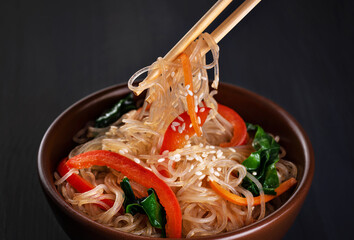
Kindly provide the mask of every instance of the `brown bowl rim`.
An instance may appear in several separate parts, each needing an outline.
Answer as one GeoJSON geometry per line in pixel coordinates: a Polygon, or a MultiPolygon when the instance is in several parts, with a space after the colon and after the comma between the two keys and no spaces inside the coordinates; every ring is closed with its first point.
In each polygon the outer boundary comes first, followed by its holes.
{"type": "MultiPolygon", "coordinates": [[[[236,230],[219,234],[214,236],[198,237],[193,239],[230,239],[236,235],[239,237],[243,237],[273,223],[279,218],[285,215],[294,208],[298,199],[304,199],[310,188],[314,172],[314,152],[310,141],[306,133],[302,127],[294,117],[277,104],[270,100],[262,96],[241,87],[226,83],[219,83],[227,87],[235,89],[240,93],[247,95],[260,101],[266,102],[272,107],[276,109],[289,123],[298,137],[304,149],[305,156],[303,178],[301,179],[293,193],[285,203],[277,210],[261,220],[236,230]]],[[[115,85],[96,91],[77,101],[65,110],[54,120],[45,133],[40,145],[38,156],[38,173],[41,185],[43,190],[46,194],[65,214],[69,215],[77,221],[84,223],[89,227],[99,228],[100,229],[122,237],[138,239],[152,239],[149,237],[145,237],[123,232],[100,224],[94,221],[75,210],[61,197],[54,186],[47,177],[43,168],[44,158],[44,152],[47,139],[60,120],[64,116],[82,105],[98,98],[107,99],[107,94],[116,95],[117,90],[128,88],[126,83],[115,85]]]]}

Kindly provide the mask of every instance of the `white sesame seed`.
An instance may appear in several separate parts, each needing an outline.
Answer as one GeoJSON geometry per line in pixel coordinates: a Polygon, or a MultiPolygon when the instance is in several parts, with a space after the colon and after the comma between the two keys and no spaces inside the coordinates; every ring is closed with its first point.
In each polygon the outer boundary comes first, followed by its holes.
{"type": "Polygon", "coordinates": [[[176,131],[176,127],[173,125],[171,125],[172,130],[175,131],[176,131]]]}
{"type": "Polygon", "coordinates": [[[215,149],[215,146],[210,145],[211,150],[212,149],[215,149]]]}
{"type": "Polygon", "coordinates": [[[169,150],[164,150],[166,151],[163,151],[162,155],[168,154],[169,152],[169,150]]]}
{"type": "Polygon", "coordinates": [[[205,158],[208,156],[208,153],[204,152],[203,154],[202,152],[202,157],[205,158]]]}
{"type": "Polygon", "coordinates": [[[189,155],[187,155],[186,158],[188,160],[193,160],[195,158],[189,155]]]}
{"type": "Polygon", "coordinates": [[[207,80],[207,78],[205,77],[201,77],[202,80],[207,80]]]}
{"type": "Polygon", "coordinates": [[[206,149],[209,149],[211,147],[208,145],[207,144],[206,149]]]}
{"type": "Polygon", "coordinates": [[[182,117],[178,116],[177,118],[182,122],[184,122],[184,119],[182,117]]]}
{"type": "Polygon", "coordinates": [[[170,157],[169,155],[169,159],[173,161],[175,160],[175,158],[172,154],[170,157]]]}
{"type": "Polygon", "coordinates": [[[203,108],[202,108],[198,111],[203,112],[205,111],[205,110],[204,106],[203,108]]]}
{"type": "Polygon", "coordinates": [[[197,179],[201,180],[204,179],[206,175],[205,174],[203,175],[197,179]]]}
{"type": "Polygon", "coordinates": [[[223,154],[224,153],[220,150],[218,150],[217,153],[217,158],[221,158],[223,154]]]}
{"type": "Polygon", "coordinates": [[[179,154],[175,154],[174,157],[174,161],[177,162],[181,160],[181,155],[179,154]]]}
{"type": "Polygon", "coordinates": [[[200,149],[201,148],[204,146],[201,142],[199,145],[200,149]]]}
{"type": "Polygon", "coordinates": [[[185,129],[181,126],[178,127],[178,132],[181,134],[184,130],[185,129]]]}
{"type": "Polygon", "coordinates": [[[217,176],[220,176],[220,173],[216,171],[213,173],[217,176]]]}
{"type": "Polygon", "coordinates": [[[215,161],[216,159],[216,157],[214,155],[212,158],[212,161],[215,161]]]}
{"type": "Polygon", "coordinates": [[[122,150],[119,150],[119,153],[123,155],[126,153],[122,150]]]}
{"type": "Polygon", "coordinates": [[[203,160],[200,156],[196,155],[195,158],[197,161],[202,162],[203,162],[203,160]]]}
{"type": "Polygon", "coordinates": [[[181,124],[178,122],[172,122],[172,124],[170,125],[175,126],[179,126],[181,124]]]}
{"type": "Polygon", "coordinates": [[[220,171],[222,170],[221,167],[217,167],[217,171],[221,172],[220,171]]]}
{"type": "Polygon", "coordinates": [[[193,96],[194,95],[192,91],[191,90],[187,90],[188,94],[191,96],[193,96]]]}
{"type": "Polygon", "coordinates": [[[190,169],[194,169],[195,165],[192,164],[190,169]]]}
{"type": "Polygon", "coordinates": [[[158,162],[164,162],[165,160],[165,158],[162,158],[158,159],[158,162]]]}
{"type": "Polygon", "coordinates": [[[235,149],[230,147],[229,150],[233,152],[237,152],[236,151],[235,149]]]}
{"type": "Polygon", "coordinates": [[[214,173],[214,168],[212,168],[208,171],[210,171],[210,173],[214,173]]]}
{"type": "Polygon", "coordinates": [[[199,81],[201,78],[201,73],[199,71],[198,76],[199,81]]]}
{"type": "Polygon", "coordinates": [[[172,70],[171,76],[174,77],[175,76],[175,72],[173,71],[172,70]]]}
{"type": "Polygon", "coordinates": [[[192,126],[192,122],[189,126],[189,128],[192,128],[193,124],[192,126]]]}
{"type": "Polygon", "coordinates": [[[198,187],[201,187],[202,183],[203,182],[199,182],[198,185],[198,187]]]}
{"type": "Polygon", "coordinates": [[[195,112],[198,113],[198,105],[195,105],[195,112]]]}
{"type": "Polygon", "coordinates": [[[134,158],[134,161],[139,164],[140,163],[140,159],[136,158],[134,158]]]}
{"type": "Polygon", "coordinates": [[[201,119],[198,115],[198,124],[201,124],[201,119]]]}
{"type": "Polygon", "coordinates": [[[217,152],[214,150],[210,151],[209,153],[213,154],[217,152]]]}
{"type": "Polygon", "coordinates": [[[189,90],[190,86],[189,84],[188,85],[187,84],[185,88],[187,89],[185,90],[189,90]]]}
{"type": "Polygon", "coordinates": [[[185,140],[188,140],[189,139],[189,135],[185,135],[185,140]]]}
{"type": "Polygon", "coordinates": [[[202,174],[202,172],[201,171],[197,171],[195,174],[198,176],[201,176],[202,174]]]}

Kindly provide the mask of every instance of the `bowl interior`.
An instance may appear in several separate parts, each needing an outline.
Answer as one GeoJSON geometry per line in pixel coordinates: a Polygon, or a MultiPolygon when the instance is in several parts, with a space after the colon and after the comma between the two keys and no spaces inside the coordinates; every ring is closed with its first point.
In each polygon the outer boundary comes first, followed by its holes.
{"type": "MultiPolygon", "coordinates": [[[[264,128],[267,132],[280,136],[280,144],[287,150],[287,159],[295,163],[298,168],[298,186],[293,190],[293,194],[289,199],[282,207],[261,221],[236,231],[222,235],[225,237],[230,236],[237,232],[240,236],[248,231],[253,231],[266,222],[272,222],[287,211],[286,207],[291,208],[296,202],[296,195],[300,196],[304,198],[310,186],[312,178],[314,166],[313,152],[309,141],[304,131],[294,118],[281,108],[269,100],[247,90],[231,85],[221,83],[216,97],[217,101],[234,109],[241,115],[246,122],[258,124],[264,128]]],[[[87,122],[96,118],[101,114],[103,110],[109,108],[119,99],[130,92],[125,85],[117,85],[97,92],[81,100],[70,107],[57,118],[48,129],[42,141],[39,152],[38,161],[38,167],[40,179],[43,189],[50,203],[55,206],[61,211],[68,216],[74,218],[78,221],[83,222],[90,227],[103,229],[110,234],[128,238],[133,236],[132,235],[120,232],[101,225],[90,220],[83,215],[73,210],[63,199],[54,186],[54,181],[53,174],[58,163],[62,159],[67,156],[71,149],[76,146],[72,138],[87,122]]],[[[134,237],[138,239],[144,239],[144,237],[134,237]]]]}

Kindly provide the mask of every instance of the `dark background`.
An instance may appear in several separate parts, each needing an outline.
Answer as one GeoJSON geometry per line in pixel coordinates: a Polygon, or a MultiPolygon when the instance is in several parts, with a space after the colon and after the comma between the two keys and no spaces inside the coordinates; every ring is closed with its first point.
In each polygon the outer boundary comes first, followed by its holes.
{"type": "MultiPolygon", "coordinates": [[[[41,139],[49,125],[64,109],[88,94],[111,85],[126,82],[135,71],[152,63],[159,56],[163,56],[215,2],[210,0],[176,1],[97,1],[93,0],[77,1],[0,1],[0,151],[1,155],[0,180],[0,239],[69,239],[54,218],[41,190],[37,174],[37,153],[41,139]]],[[[327,0],[263,0],[220,44],[220,59],[221,81],[235,84],[260,94],[276,102],[294,116],[308,133],[315,151],[316,167],[313,183],[306,201],[300,213],[285,239],[348,239],[353,227],[353,140],[353,80],[354,6],[353,1],[327,0]]],[[[226,12],[230,13],[237,5],[237,1],[226,12]]]]}

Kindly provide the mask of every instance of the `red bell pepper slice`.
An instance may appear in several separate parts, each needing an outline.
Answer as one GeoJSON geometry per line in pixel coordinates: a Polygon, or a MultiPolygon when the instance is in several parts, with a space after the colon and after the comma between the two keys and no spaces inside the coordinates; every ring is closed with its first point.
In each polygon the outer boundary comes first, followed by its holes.
{"type": "Polygon", "coordinates": [[[80,154],[68,160],[66,164],[70,167],[79,169],[88,168],[94,165],[102,166],[106,166],[122,173],[127,177],[132,180],[148,188],[154,188],[162,206],[163,206],[166,212],[166,231],[167,237],[174,238],[181,238],[182,230],[182,216],[179,203],[174,193],[168,185],[151,171],[140,165],[128,158],[116,153],[104,150],[96,150],[80,154]]]}
{"type": "MultiPolygon", "coordinates": [[[[65,180],[78,192],[83,193],[91,190],[95,187],[90,183],[77,174],[74,173],[65,180]]],[[[68,166],[67,166],[66,162],[67,158],[64,158],[59,164],[57,168],[58,174],[62,177],[67,173],[72,169],[68,166]]],[[[102,202],[103,202],[109,206],[110,209],[114,205],[114,201],[110,199],[103,199],[102,202]]],[[[101,205],[97,204],[100,208],[104,210],[109,210],[107,209],[101,205]]]]}
{"type": "Polygon", "coordinates": [[[221,143],[220,146],[223,147],[231,147],[245,144],[247,141],[247,130],[246,125],[244,121],[240,116],[240,115],[230,108],[221,104],[218,104],[218,113],[233,125],[233,136],[230,142],[221,143]]]}
{"type": "MultiPolygon", "coordinates": [[[[173,120],[167,129],[165,133],[163,142],[160,151],[161,155],[165,150],[172,151],[181,148],[186,144],[189,138],[196,134],[195,130],[191,123],[191,119],[187,111],[186,111],[173,120]],[[179,124],[176,126],[174,125],[179,124]]],[[[202,126],[205,122],[211,108],[205,107],[198,107],[198,111],[196,114],[200,119],[200,126],[202,126]]]]}

